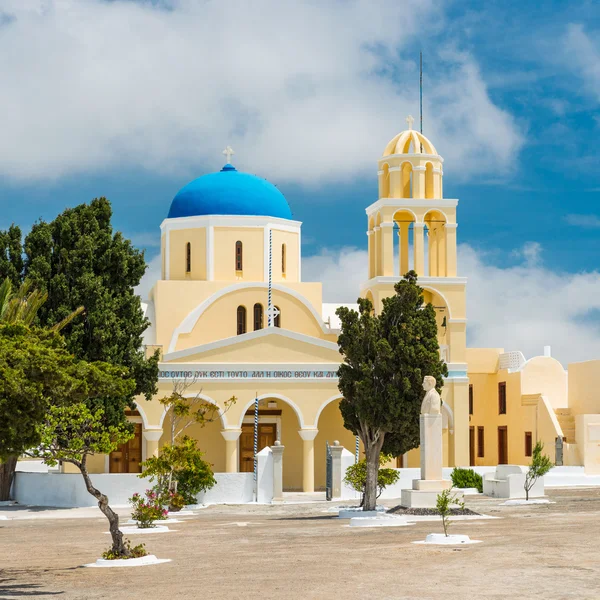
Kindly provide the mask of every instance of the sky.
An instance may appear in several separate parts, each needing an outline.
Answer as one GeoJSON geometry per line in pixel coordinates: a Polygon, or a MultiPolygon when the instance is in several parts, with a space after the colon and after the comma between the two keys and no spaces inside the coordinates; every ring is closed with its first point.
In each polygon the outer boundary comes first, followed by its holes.
{"type": "Polygon", "coordinates": [[[15,222],[26,230],[39,218],[50,220],[63,209],[104,195],[113,202],[114,224],[144,250],[150,266],[141,294],[155,279],[160,225],[176,192],[192,179],[223,166],[222,148],[232,145],[236,168],[268,178],[285,194],[295,218],[303,222],[303,279],[323,281],[325,302],[353,302],[366,275],[366,207],[377,199],[377,161],[388,141],[406,127],[405,117],[419,113],[418,64],[420,50],[424,56],[424,131],[444,158],[444,195],[458,200],[459,274],[468,277],[468,345],[521,350],[528,357],[541,353],[544,345],[552,345],[554,355],[563,362],[600,358],[600,151],[600,6],[598,1],[484,2],[441,0],[200,1],[0,0],[0,230],[15,222]]]}

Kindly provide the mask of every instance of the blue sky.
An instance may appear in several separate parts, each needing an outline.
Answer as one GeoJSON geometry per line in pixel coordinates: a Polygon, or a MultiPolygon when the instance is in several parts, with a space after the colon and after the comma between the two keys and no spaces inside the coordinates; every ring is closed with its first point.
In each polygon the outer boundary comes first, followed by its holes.
{"type": "MultiPolygon", "coordinates": [[[[307,273],[319,279],[325,267],[317,258],[330,257],[334,265],[353,252],[359,261],[366,244],[364,208],[376,199],[376,161],[388,140],[405,127],[406,114],[418,115],[418,52],[425,52],[425,131],[445,159],[444,196],[459,198],[459,236],[466,258],[458,268],[477,281],[483,269],[501,269],[498,276],[524,277],[523,286],[536,277],[547,280],[558,271],[570,286],[582,273],[596,294],[600,230],[600,42],[599,2],[459,2],[426,0],[397,3],[365,1],[313,2],[191,2],[135,2],[4,0],[0,3],[0,113],[5,117],[0,143],[0,229],[15,221],[26,229],[38,218],[51,219],[63,209],[105,194],[113,202],[115,225],[146,250],[149,261],[156,255],[160,224],[176,191],[190,180],[222,166],[222,147],[232,144],[236,167],[267,177],[285,193],[296,219],[302,220],[307,273]]],[[[598,305],[560,314],[566,333],[578,323],[596,324],[598,305]]],[[[486,331],[476,343],[502,346],[486,331]]],[[[480,326],[489,311],[500,310],[497,305],[481,308],[480,326]]],[[[513,344],[527,344],[529,337],[514,335],[513,344]]],[[[574,296],[576,288],[565,287],[560,295],[574,296]]],[[[592,342],[583,357],[600,351],[592,342]]]]}

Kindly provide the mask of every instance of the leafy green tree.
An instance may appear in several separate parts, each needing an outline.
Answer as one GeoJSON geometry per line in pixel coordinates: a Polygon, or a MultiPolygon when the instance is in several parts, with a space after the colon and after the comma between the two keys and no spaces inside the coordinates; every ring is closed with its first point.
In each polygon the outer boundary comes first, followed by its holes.
{"type": "MultiPolygon", "coordinates": [[[[361,499],[361,507],[364,503],[367,470],[366,463],[366,459],[363,459],[347,468],[346,473],[344,478],[344,482],[357,492],[362,494],[361,499]]],[[[400,474],[396,469],[388,468],[382,468],[392,457],[384,454],[380,454],[379,461],[379,466],[377,478],[377,499],[386,487],[395,483],[399,480],[400,474]]]]}
{"type": "Polygon", "coordinates": [[[0,492],[8,499],[17,456],[38,444],[41,439],[38,428],[51,406],[62,406],[84,402],[93,405],[110,398],[115,411],[120,411],[120,423],[131,429],[127,424],[124,410],[131,400],[135,386],[126,369],[98,362],[94,363],[79,360],[66,350],[64,340],[57,332],[36,328],[29,328],[22,324],[0,325],[0,458],[5,461],[0,472],[0,492]]]}
{"type": "MultiPolygon", "coordinates": [[[[119,517],[110,507],[108,497],[94,486],[87,468],[88,457],[94,454],[108,454],[133,437],[132,431],[125,422],[115,426],[107,421],[102,410],[91,410],[84,402],[67,406],[51,406],[38,428],[40,443],[36,449],[28,452],[30,456],[42,458],[47,465],[55,465],[59,461],[71,463],[79,470],[83,478],[88,492],[97,499],[99,508],[109,521],[109,529],[112,539],[111,557],[116,558],[130,558],[133,552],[119,528],[119,517]]],[[[119,391],[124,395],[130,394],[133,390],[135,383],[118,376],[109,384],[125,388],[119,391]]]]}
{"type": "MultiPolygon", "coordinates": [[[[158,375],[158,354],[149,359],[145,358],[142,346],[142,335],[149,324],[142,311],[139,298],[134,291],[146,269],[144,254],[138,250],[119,232],[114,232],[111,224],[112,210],[107,198],[97,198],[91,202],[66,210],[49,223],[42,221],[36,223],[25,239],[25,256],[24,275],[39,289],[47,292],[48,298],[39,311],[39,323],[43,326],[52,326],[61,321],[79,306],[85,306],[85,317],[74,321],[64,330],[68,349],[79,358],[89,361],[100,361],[127,367],[136,381],[136,394],[144,394],[148,400],[155,394],[158,375]]],[[[110,418],[111,406],[105,405],[105,415],[110,418]]]]}
{"type": "Polygon", "coordinates": [[[551,459],[543,453],[544,443],[538,440],[532,452],[532,461],[526,474],[524,485],[524,487],[526,494],[526,500],[529,500],[529,493],[538,479],[546,474],[553,466],[551,459]]]}
{"type": "Polygon", "coordinates": [[[22,236],[20,228],[12,224],[7,231],[0,231],[0,280],[8,278],[14,287],[18,287],[22,281],[24,263],[23,258],[22,236]]]}
{"type": "MultiPolygon", "coordinates": [[[[27,281],[20,285],[15,292],[11,280],[7,277],[0,286],[0,324],[5,324],[29,326],[35,321],[38,311],[46,300],[48,294],[32,288],[31,282],[27,281]]],[[[4,456],[0,456],[0,500],[8,500],[18,457],[17,453],[4,456]]],[[[26,348],[29,342],[33,342],[35,346],[39,340],[42,330],[38,330],[30,339],[19,340],[19,348],[14,348],[15,352],[4,356],[5,360],[12,356],[12,360],[19,361],[23,354],[19,355],[17,351],[26,348]]],[[[67,325],[82,312],[84,307],[80,307],[52,327],[49,331],[58,332],[67,325]]],[[[8,423],[12,422],[16,428],[21,428],[15,421],[15,417],[20,416],[20,407],[16,405],[9,420],[4,423],[8,428],[8,423]]],[[[24,390],[33,379],[29,379],[21,385],[20,389],[24,390]]],[[[25,419],[25,427],[32,431],[29,421],[25,419]]],[[[35,370],[29,375],[34,377],[41,371],[35,370]]],[[[29,358],[36,356],[35,352],[31,352],[29,358]]],[[[49,340],[52,336],[47,336],[43,339],[49,340]]],[[[45,380],[50,383],[51,376],[45,380]]],[[[18,329],[20,333],[25,329],[18,329]]],[[[64,341],[60,342],[64,345],[64,341]]]]}
{"type": "Polygon", "coordinates": [[[381,452],[397,456],[419,445],[419,421],[420,407],[423,396],[422,382],[425,375],[435,376],[439,390],[443,385],[443,376],[447,374],[447,367],[440,358],[434,307],[424,303],[422,288],[417,285],[417,274],[411,270],[395,286],[395,295],[384,299],[381,315],[374,315],[372,303],[367,299],[358,298],[359,312],[341,306],[336,312],[342,325],[338,342],[343,361],[339,369],[339,388],[343,396],[340,407],[345,427],[360,437],[364,445],[367,467],[364,503],[364,510],[374,510],[376,505],[379,456],[381,452]]]}

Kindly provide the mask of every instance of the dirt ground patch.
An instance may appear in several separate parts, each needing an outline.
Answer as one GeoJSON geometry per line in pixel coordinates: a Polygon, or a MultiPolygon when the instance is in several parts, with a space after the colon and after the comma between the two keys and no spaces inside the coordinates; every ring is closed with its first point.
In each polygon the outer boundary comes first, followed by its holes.
{"type": "Polygon", "coordinates": [[[600,598],[600,490],[569,489],[547,491],[553,504],[511,507],[499,506],[500,500],[466,497],[467,508],[501,519],[454,521],[451,531],[483,540],[481,544],[458,548],[417,546],[410,543],[442,529],[439,521],[420,521],[411,527],[370,529],[352,528],[329,512],[333,503],[267,506],[215,506],[202,510],[187,522],[170,525],[177,532],[129,537],[137,543],[143,541],[151,553],[174,561],[149,568],[89,569],[80,566],[94,561],[110,542],[104,518],[49,519],[38,513],[37,518],[0,521],[0,598],[123,599],[301,599],[491,599],[596,599],[600,598]]]}

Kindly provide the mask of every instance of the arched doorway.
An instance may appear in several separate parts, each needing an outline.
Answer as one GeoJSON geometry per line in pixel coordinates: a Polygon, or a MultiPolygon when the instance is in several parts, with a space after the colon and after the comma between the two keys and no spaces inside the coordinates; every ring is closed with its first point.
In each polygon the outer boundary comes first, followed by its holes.
{"type": "MultiPolygon", "coordinates": [[[[317,426],[319,431],[315,439],[315,490],[324,490],[326,483],[326,442],[332,444],[336,440],[351,453],[355,452],[356,437],[349,430],[344,427],[343,420],[339,407],[341,398],[336,398],[324,406],[318,418],[317,426]]],[[[361,443],[360,451],[360,455],[363,456],[363,448],[361,443]]]]}
{"type": "MultiPolygon", "coordinates": [[[[285,448],[283,458],[283,485],[284,491],[302,491],[303,459],[303,443],[298,433],[301,428],[300,419],[295,407],[281,395],[265,395],[259,397],[258,440],[258,452],[268,446],[272,446],[275,441],[280,441],[285,448]]],[[[252,472],[254,467],[254,433],[255,429],[254,400],[248,404],[240,425],[242,432],[239,439],[239,464],[238,471],[243,472],[252,472]]]]}

